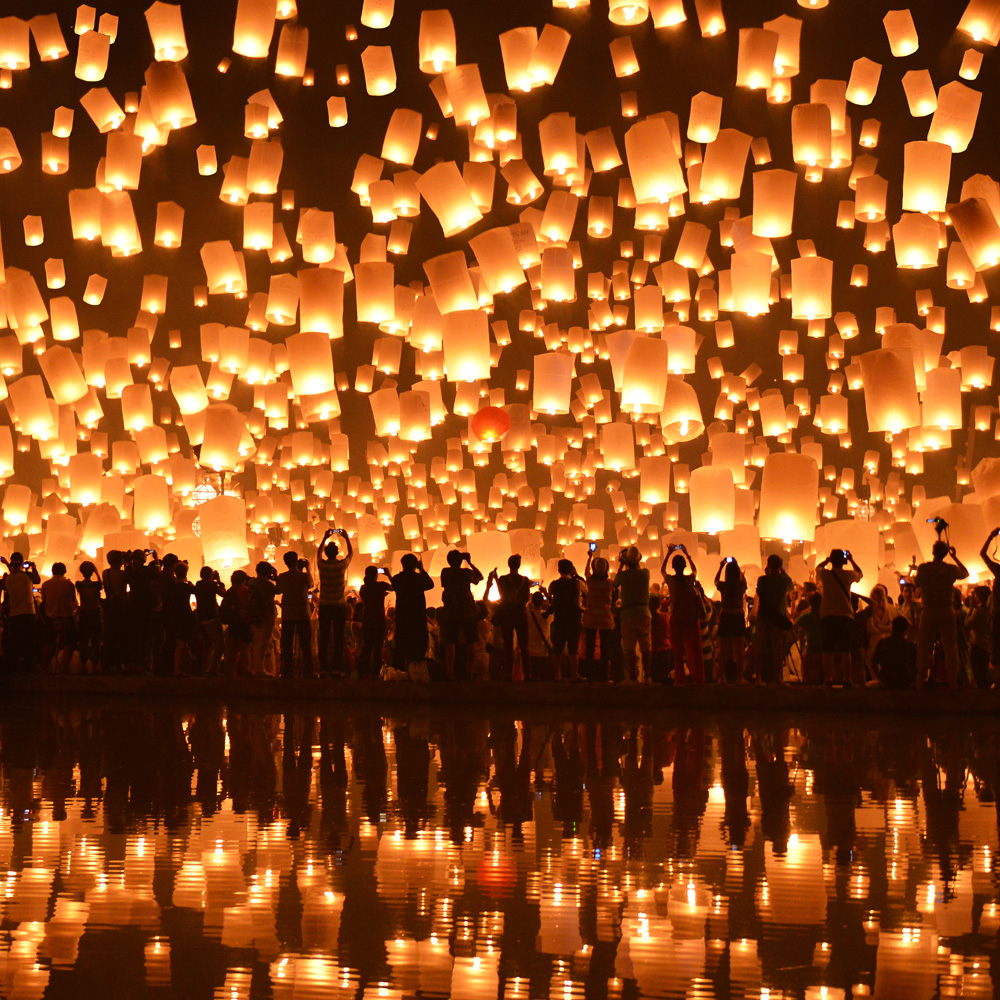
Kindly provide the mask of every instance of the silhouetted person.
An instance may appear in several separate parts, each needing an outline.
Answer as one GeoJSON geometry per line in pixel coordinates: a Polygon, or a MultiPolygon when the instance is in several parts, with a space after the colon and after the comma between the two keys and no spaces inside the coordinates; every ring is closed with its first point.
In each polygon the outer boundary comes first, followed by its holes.
{"type": "Polygon", "coordinates": [[[78,642],[82,667],[87,672],[101,673],[103,619],[101,601],[102,583],[94,563],[86,560],[79,565],[83,578],[75,583],[79,603],[78,624],[78,642]]]}
{"type": "Polygon", "coordinates": [[[621,642],[627,679],[634,681],[638,679],[637,646],[642,667],[643,678],[649,678],[651,670],[649,591],[650,576],[648,570],[641,566],[641,555],[637,547],[631,546],[620,553],[618,570],[614,579],[614,589],[620,602],[619,621],[621,642]]]}
{"type": "Polygon", "coordinates": [[[348,611],[346,600],[346,573],[353,555],[353,549],[349,538],[343,529],[328,529],[321,540],[317,560],[319,583],[318,613],[319,619],[318,645],[319,671],[322,676],[342,676],[344,672],[344,650],[348,611]],[[345,551],[341,557],[337,544],[331,539],[334,534],[339,535],[343,540],[345,551]],[[331,634],[333,641],[332,659],[330,655],[330,644],[331,634]]]}
{"type": "Polygon", "coordinates": [[[11,673],[30,673],[35,667],[37,643],[37,616],[33,588],[40,583],[40,577],[33,563],[25,562],[24,557],[20,552],[13,552],[9,561],[0,558],[9,571],[0,581],[3,598],[4,631],[3,640],[7,670],[11,673]]]}
{"type": "Polygon", "coordinates": [[[428,634],[426,610],[426,593],[434,587],[433,580],[424,569],[418,556],[413,553],[406,553],[401,557],[401,571],[391,578],[392,588],[395,594],[395,636],[393,648],[393,666],[398,670],[407,670],[410,663],[427,659],[428,645],[428,634]]]}
{"type": "Polygon", "coordinates": [[[500,627],[503,642],[504,677],[517,681],[523,680],[529,673],[527,604],[530,596],[531,581],[520,572],[522,556],[514,554],[508,558],[508,573],[496,578],[499,597],[498,605],[493,614],[493,624],[500,627]],[[514,653],[514,640],[516,636],[518,651],[516,661],[514,653]]]}
{"type": "Polygon", "coordinates": [[[581,634],[582,607],[581,603],[582,583],[571,560],[561,558],[558,562],[559,577],[549,585],[549,594],[552,613],[550,635],[553,672],[556,680],[564,679],[563,662],[568,668],[570,681],[580,680],[578,665],[579,659],[578,653],[581,634]]]}
{"type": "Polygon", "coordinates": [[[194,584],[196,603],[196,614],[202,646],[202,669],[205,674],[212,675],[218,674],[223,653],[224,639],[223,624],[220,616],[219,599],[224,598],[226,591],[217,571],[205,565],[201,570],[198,582],[194,584]]]}
{"type": "Polygon", "coordinates": [[[873,654],[872,663],[876,676],[882,687],[896,690],[913,688],[916,680],[917,646],[905,637],[910,623],[900,615],[892,621],[890,636],[882,639],[877,643],[873,654]]]}
{"type": "Polygon", "coordinates": [[[439,617],[445,649],[445,672],[449,680],[455,676],[456,653],[458,648],[462,649],[462,674],[465,675],[469,648],[476,643],[478,636],[475,601],[471,590],[472,586],[483,580],[483,573],[472,564],[470,554],[451,549],[447,555],[447,566],[441,571],[442,607],[439,617]]]}
{"type": "Polygon", "coordinates": [[[45,624],[46,637],[43,643],[42,668],[48,669],[53,650],[56,658],[56,669],[61,672],[67,669],[76,645],[76,631],[75,614],[77,607],[76,589],[67,576],[67,566],[60,561],[52,565],[52,576],[41,585],[40,593],[45,624]]]}
{"type": "Polygon", "coordinates": [[[766,561],[764,573],[757,579],[754,615],[754,634],[752,650],[753,672],[757,680],[763,683],[769,683],[776,679],[780,680],[786,643],[786,633],[793,626],[788,616],[788,595],[794,584],[784,571],[782,558],[776,554],[770,554],[766,561]]]}
{"type": "Polygon", "coordinates": [[[944,656],[949,687],[956,690],[958,683],[959,662],[956,617],[954,603],[954,584],[969,576],[968,570],[957,557],[954,547],[939,539],[932,547],[932,561],[922,563],[917,570],[915,582],[920,591],[922,608],[917,640],[917,688],[921,690],[929,676],[935,642],[939,642],[944,656]],[[944,562],[949,555],[955,564],[944,562]]]}
{"type": "Polygon", "coordinates": [[[290,550],[282,557],[287,570],[277,576],[276,585],[277,592],[281,599],[281,632],[280,636],[281,676],[293,677],[295,643],[297,638],[304,673],[307,677],[313,675],[312,652],[312,634],[309,615],[308,594],[312,584],[312,579],[307,569],[308,564],[300,561],[296,552],[290,550]]]}
{"type": "Polygon", "coordinates": [[[381,672],[386,631],[385,597],[392,588],[387,569],[368,566],[364,572],[364,579],[359,592],[361,603],[361,645],[357,661],[357,673],[359,677],[378,677],[381,672]]]}
{"type": "Polygon", "coordinates": [[[677,685],[687,682],[704,684],[705,676],[700,624],[705,609],[697,585],[695,565],[685,546],[671,544],[668,548],[660,571],[670,595],[670,640],[674,661],[674,680],[677,685]],[[668,561],[673,573],[667,573],[668,561]],[[685,664],[687,668],[687,679],[684,670],[685,664]]]}
{"type": "MultiPolygon", "coordinates": [[[[839,682],[849,685],[852,681],[851,661],[860,644],[861,635],[855,625],[855,613],[851,598],[851,585],[862,580],[863,572],[847,550],[835,549],[816,568],[816,575],[822,594],[820,613],[825,681],[829,685],[839,682]]],[[[854,681],[860,682],[861,678],[855,677],[854,681]]]]}
{"type": "Polygon", "coordinates": [[[592,549],[588,554],[584,575],[586,587],[582,617],[585,655],[585,675],[588,680],[604,682],[609,680],[609,669],[612,648],[615,642],[614,625],[612,610],[613,582],[610,577],[610,565],[606,558],[599,556],[595,557],[592,549]],[[595,662],[595,646],[599,642],[600,658],[595,662]]]}

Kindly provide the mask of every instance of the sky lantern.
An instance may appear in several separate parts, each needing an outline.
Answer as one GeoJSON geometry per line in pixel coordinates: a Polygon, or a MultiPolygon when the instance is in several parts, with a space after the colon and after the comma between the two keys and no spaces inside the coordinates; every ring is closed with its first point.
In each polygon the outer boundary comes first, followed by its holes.
{"type": "Polygon", "coordinates": [[[450,11],[443,9],[421,11],[418,39],[419,67],[422,73],[439,74],[453,69],[456,64],[456,40],[454,23],[450,11]]]}
{"type": "Polygon", "coordinates": [[[819,472],[815,459],[807,455],[792,453],[772,453],[765,458],[763,469],[758,526],[762,538],[811,541],[814,537],[818,500],[819,472]]]}
{"type": "Polygon", "coordinates": [[[238,0],[234,27],[233,52],[249,58],[265,58],[269,50],[274,28],[275,16],[275,0],[238,0]]]}
{"type": "Polygon", "coordinates": [[[667,123],[658,117],[634,124],[625,134],[626,155],[637,203],[651,202],[664,203],[674,196],[688,191],[675,152],[667,123]]]}
{"type": "Polygon", "coordinates": [[[910,427],[919,426],[921,419],[912,352],[905,349],[881,348],[860,356],[869,431],[885,431],[896,434],[910,427]]]}
{"type": "Polygon", "coordinates": [[[904,144],[904,164],[902,206],[904,211],[928,213],[945,211],[951,170],[952,154],[951,147],[944,143],[915,141],[904,144]]]}
{"type": "Polygon", "coordinates": [[[950,209],[949,214],[951,222],[975,269],[979,271],[993,267],[1000,259],[1000,224],[995,213],[984,198],[967,198],[950,209]]]}

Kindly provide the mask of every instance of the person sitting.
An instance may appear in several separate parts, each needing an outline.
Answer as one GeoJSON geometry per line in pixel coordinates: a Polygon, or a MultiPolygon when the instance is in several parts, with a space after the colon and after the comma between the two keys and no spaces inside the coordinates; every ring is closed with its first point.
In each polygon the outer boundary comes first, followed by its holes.
{"type": "Polygon", "coordinates": [[[903,616],[897,616],[892,622],[890,635],[877,643],[872,658],[872,666],[880,685],[885,688],[896,690],[909,689],[913,687],[916,679],[917,645],[905,637],[910,624],[903,616]]]}

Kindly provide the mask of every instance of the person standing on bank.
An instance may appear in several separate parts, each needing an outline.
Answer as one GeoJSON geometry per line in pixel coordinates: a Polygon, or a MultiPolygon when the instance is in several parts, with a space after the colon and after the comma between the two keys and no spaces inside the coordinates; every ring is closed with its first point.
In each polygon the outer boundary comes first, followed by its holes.
{"type": "Polygon", "coordinates": [[[820,623],[822,638],[824,673],[827,687],[839,682],[851,686],[851,665],[854,653],[860,648],[863,638],[855,627],[854,612],[850,589],[852,584],[861,581],[863,572],[847,550],[835,549],[817,567],[817,578],[822,594],[820,613],[820,623]]]}
{"type": "Polygon", "coordinates": [[[3,637],[4,657],[8,673],[28,673],[34,670],[37,646],[37,616],[33,587],[40,584],[40,577],[34,563],[26,562],[21,552],[13,552],[9,562],[0,556],[0,562],[9,570],[0,583],[3,599],[4,633],[3,637]]]}
{"type": "Polygon", "coordinates": [[[705,679],[700,624],[704,611],[696,579],[696,568],[692,558],[683,544],[670,544],[661,567],[661,574],[670,594],[670,642],[674,659],[674,684],[692,683],[703,684],[705,679]],[[685,678],[684,667],[686,663],[688,677],[685,678]],[[669,564],[674,573],[666,572],[669,564]]]}
{"type": "Polygon", "coordinates": [[[471,563],[471,554],[452,549],[447,554],[447,566],[441,571],[442,599],[441,620],[442,638],[445,648],[445,672],[448,679],[454,679],[457,648],[461,647],[463,652],[461,671],[463,679],[467,679],[469,649],[478,641],[478,628],[476,618],[476,603],[470,588],[483,580],[483,573],[471,563]]]}
{"type": "Polygon", "coordinates": [[[428,641],[428,630],[426,612],[426,593],[434,588],[433,580],[423,567],[419,557],[411,552],[403,555],[401,559],[401,571],[391,578],[392,589],[395,593],[395,640],[393,648],[393,668],[404,671],[408,670],[409,664],[427,659],[428,641]]]}
{"type": "Polygon", "coordinates": [[[638,646],[642,667],[643,680],[651,680],[651,643],[650,638],[651,614],[649,606],[650,578],[649,570],[641,566],[641,553],[635,545],[620,552],[619,569],[614,579],[614,588],[620,599],[620,634],[627,680],[638,680],[636,649],[638,646]]]}
{"type": "Polygon", "coordinates": [[[523,681],[528,672],[528,627],[527,606],[530,595],[531,580],[520,573],[522,558],[516,554],[508,558],[508,573],[502,576],[496,576],[496,569],[492,574],[496,580],[499,596],[499,603],[493,615],[493,624],[499,625],[502,637],[505,675],[515,681],[523,681]],[[516,636],[519,651],[515,660],[514,654],[514,640],[516,636]]]}
{"type": "Polygon", "coordinates": [[[277,592],[281,599],[280,653],[281,659],[280,675],[287,678],[294,675],[294,645],[297,636],[303,667],[303,676],[313,677],[312,650],[312,633],[309,614],[308,594],[313,582],[306,562],[299,560],[297,552],[289,551],[282,557],[287,569],[276,578],[277,592]]]}
{"type": "Polygon", "coordinates": [[[1000,527],[995,527],[990,532],[982,547],[980,555],[993,577],[993,581],[990,602],[990,664],[1000,677],[1000,585],[1000,562],[991,555],[989,551],[991,545],[1000,535],[1000,527]]]}
{"type": "Polygon", "coordinates": [[[940,642],[945,662],[949,687],[954,690],[958,685],[959,661],[956,616],[954,602],[954,583],[968,577],[969,571],[958,558],[954,547],[939,539],[932,547],[932,561],[921,563],[917,570],[915,581],[920,591],[922,608],[917,641],[917,690],[922,689],[930,673],[935,642],[940,642]],[[949,555],[955,564],[944,561],[949,555]]]}
{"type": "Polygon", "coordinates": [[[318,620],[318,643],[319,671],[322,676],[342,676],[344,672],[344,649],[348,609],[346,602],[346,574],[353,555],[353,549],[349,538],[343,529],[328,529],[321,540],[317,560],[319,583],[318,620]],[[336,534],[344,540],[345,554],[340,557],[338,545],[331,538],[336,534]],[[331,663],[329,652],[331,631],[333,638],[333,655],[331,663]]]}

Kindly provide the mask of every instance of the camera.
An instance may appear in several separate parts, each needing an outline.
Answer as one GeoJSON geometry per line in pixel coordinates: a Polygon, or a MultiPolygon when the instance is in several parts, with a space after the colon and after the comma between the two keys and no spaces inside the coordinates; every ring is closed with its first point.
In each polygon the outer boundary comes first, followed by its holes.
{"type": "Polygon", "coordinates": [[[725,558],[725,562],[727,563],[731,563],[735,562],[735,561],[734,557],[730,556],[725,558]]]}
{"type": "Polygon", "coordinates": [[[588,547],[588,551],[593,554],[597,549],[597,541],[591,541],[588,547]]]}

